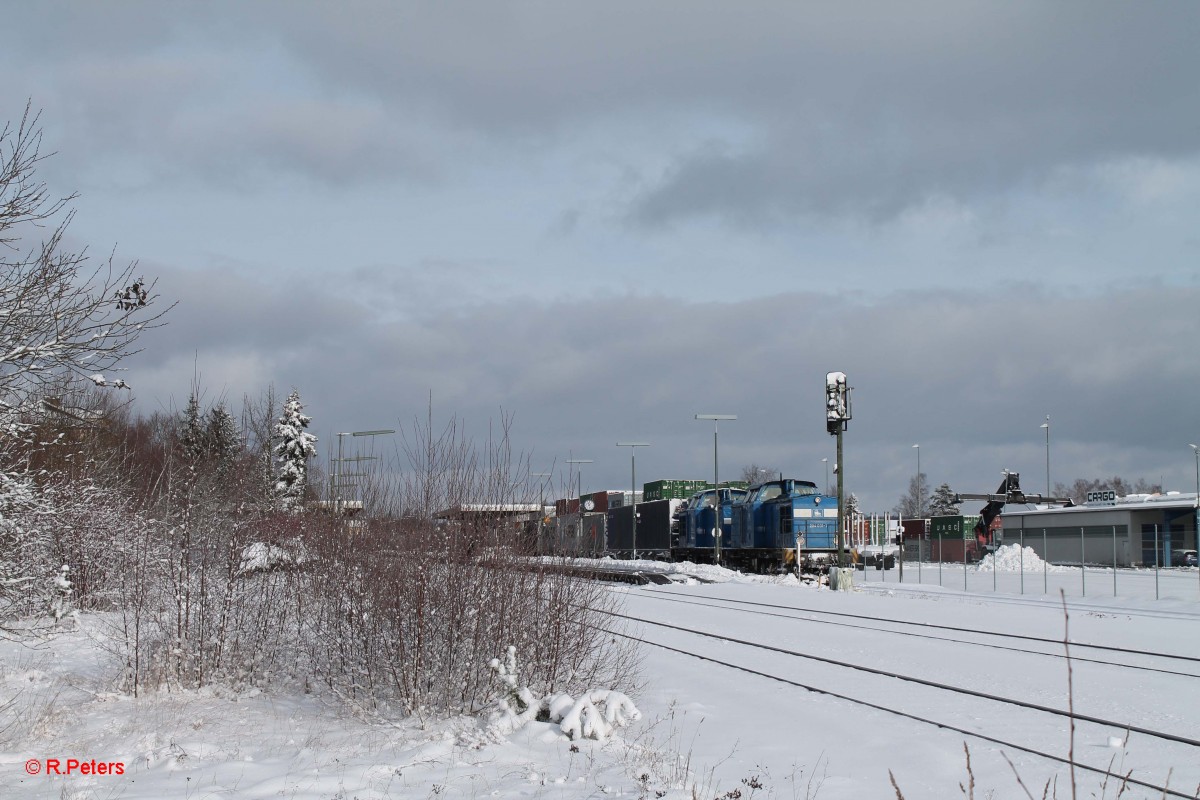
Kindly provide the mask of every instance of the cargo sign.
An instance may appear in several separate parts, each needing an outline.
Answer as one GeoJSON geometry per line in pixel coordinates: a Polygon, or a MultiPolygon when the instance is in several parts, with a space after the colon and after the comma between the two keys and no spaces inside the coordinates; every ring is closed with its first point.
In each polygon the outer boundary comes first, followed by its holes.
{"type": "Polygon", "coordinates": [[[1116,505],[1116,495],[1115,490],[1109,490],[1092,491],[1086,493],[1085,505],[1116,505]]]}

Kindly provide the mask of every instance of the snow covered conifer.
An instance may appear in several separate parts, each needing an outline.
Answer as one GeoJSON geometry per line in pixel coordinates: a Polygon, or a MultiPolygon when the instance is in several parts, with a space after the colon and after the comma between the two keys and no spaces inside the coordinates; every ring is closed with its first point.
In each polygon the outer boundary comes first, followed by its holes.
{"type": "Polygon", "coordinates": [[[199,461],[205,453],[205,432],[202,425],[199,398],[193,390],[183,415],[179,441],[185,458],[192,462],[199,461]]]}
{"type": "Polygon", "coordinates": [[[930,512],[931,516],[954,516],[960,513],[959,507],[954,502],[955,493],[951,489],[947,483],[943,483],[935,489],[930,498],[930,512]]]}
{"type": "Polygon", "coordinates": [[[315,442],[318,438],[305,431],[312,419],[301,412],[303,408],[298,391],[293,390],[286,401],[280,418],[275,427],[275,433],[279,440],[275,447],[276,460],[279,466],[275,488],[281,507],[287,510],[297,510],[303,499],[307,480],[307,461],[316,454],[315,442]]]}
{"type": "Polygon", "coordinates": [[[236,422],[224,403],[222,402],[211,408],[207,416],[205,439],[207,454],[214,458],[219,473],[223,473],[236,458],[240,449],[240,438],[236,422]]]}

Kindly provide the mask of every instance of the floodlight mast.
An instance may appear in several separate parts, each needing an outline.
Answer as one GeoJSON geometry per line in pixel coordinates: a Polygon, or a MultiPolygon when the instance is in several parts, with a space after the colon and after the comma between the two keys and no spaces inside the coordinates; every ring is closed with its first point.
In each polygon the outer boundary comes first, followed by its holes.
{"type": "MultiPolygon", "coordinates": [[[[582,497],[582,467],[578,469],[577,502],[579,525],[578,531],[579,541],[582,542],[583,532],[583,525],[584,511],[582,497]]],[[[570,465],[578,465],[595,463],[593,459],[578,459],[570,458],[565,462],[570,465]]],[[[570,482],[568,474],[568,491],[570,482]]]]}
{"type": "Polygon", "coordinates": [[[538,482],[538,488],[539,504],[537,514],[537,540],[535,543],[535,549],[541,546],[543,525],[546,514],[544,495],[545,491],[546,479],[552,477],[552,473],[546,472],[541,472],[537,473],[531,473],[531,477],[542,478],[538,482]]]}
{"type": "Polygon", "coordinates": [[[345,432],[337,432],[338,442],[338,451],[337,468],[334,473],[333,510],[335,519],[339,519],[342,508],[342,500],[341,495],[343,479],[348,476],[344,473],[343,462],[351,460],[357,461],[366,460],[373,460],[374,457],[365,457],[343,458],[343,441],[345,436],[360,437],[393,434],[397,431],[393,429],[378,429],[376,430],[345,432]]]}
{"type": "Polygon", "coordinates": [[[710,420],[714,422],[714,478],[713,485],[716,492],[714,536],[714,563],[720,565],[721,547],[720,543],[722,532],[722,523],[720,505],[718,459],[718,432],[717,427],[720,420],[731,421],[738,419],[737,415],[729,414],[695,414],[695,420],[710,420]]]}
{"type": "Polygon", "coordinates": [[[851,389],[848,385],[847,376],[842,372],[831,372],[827,374],[826,395],[827,432],[836,436],[837,494],[837,506],[838,510],[836,543],[837,551],[837,566],[842,568],[845,527],[843,434],[852,415],[851,408],[851,389]]]}
{"type": "Polygon", "coordinates": [[[636,538],[637,524],[636,479],[636,447],[649,447],[651,444],[647,442],[617,442],[615,446],[622,447],[626,446],[631,448],[631,489],[632,511],[632,524],[631,533],[632,555],[633,560],[637,560],[636,538]]]}

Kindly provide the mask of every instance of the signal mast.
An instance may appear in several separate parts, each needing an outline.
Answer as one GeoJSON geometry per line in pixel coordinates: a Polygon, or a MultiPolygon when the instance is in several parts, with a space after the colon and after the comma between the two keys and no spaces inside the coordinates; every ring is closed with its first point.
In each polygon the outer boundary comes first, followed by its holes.
{"type": "Polygon", "coordinates": [[[844,567],[843,560],[845,527],[843,434],[852,415],[851,402],[851,389],[848,385],[847,376],[842,372],[827,372],[826,398],[827,433],[836,436],[837,510],[837,567],[844,567]]]}

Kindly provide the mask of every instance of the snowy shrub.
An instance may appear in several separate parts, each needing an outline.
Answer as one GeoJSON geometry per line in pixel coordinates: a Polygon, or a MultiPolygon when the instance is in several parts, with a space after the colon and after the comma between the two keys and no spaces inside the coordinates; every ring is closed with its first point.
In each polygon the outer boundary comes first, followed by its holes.
{"type": "Polygon", "coordinates": [[[58,573],[52,581],[52,595],[50,605],[50,614],[56,625],[61,624],[62,619],[72,614],[74,610],[71,596],[73,591],[72,584],[68,577],[70,569],[68,565],[63,565],[58,573]]]}
{"type": "Polygon", "coordinates": [[[276,543],[256,541],[243,548],[238,573],[243,576],[257,572],[263,572],[281,569],[293,569],[301,567],[312,559],[302,541],[297,537],[276,543]]]}
{"type": "Polygon", "coordinates": [[[494,676],[486,665],[502,643],[513,642],[528,659],[525,666],[527,686],[541,695],[553,690],[579,692],[599,684],[629,686],[636,677],[632,646],[615,643],[604,634],[602,612],[616,601],[606,588],[545,571],[504,552],[480,547],[475,533],[452,525],[431,529],[399,525],[389,532],[381,525],[370,535],[342,536],[315,543],[318,566],[308,573],[314,593],[304,641],[309,642],[313,667],[328,687],[356,701],[400,714],[475,713],[490,704],[495,692],[494,676]]]}
{"type": "Polygon", "coordinates": [[[44,594],[42,584],[52,573],[45,535],[40,518],[43,508],[39,503],[36,488],[28,477],[17,473],[0,471],[0,624],[8,624],[17,618],[34,612],[44,594]]]}
{"type": "Polygon", "coordinates": [[[410,463],[394,499],[402,514],[391,520],[372,520],[368,528],[347,530],[323,540],[306,542],[319,564],[308,572],[313,600],[304,635],[312,668],[328,689],[381,714],[477,713],[493,704],[496,692],[495,673],[487,667],[493,656],[511,644],[524,657],[522,685],[539,698],[555,692],[583,693],[598,685],[631,692],[637,680],[636,645],[605,634],[613,619],[603,614],[618,602],[608,588],[551,572],[523,556],[515,529],[502,516],[476,515],[464,520],[434,520],[435,510],[463,505],[512,502],[513,477],[505,465],[513,464],[505,433],[482,457],[451,426],[439,437],[420,425],[405,447],[410,463]]]}
{"type": "Polygon", "coordinates": [[[567,694],[549,694],[538,699],[530,689],[519,682],[515,646],[508,646],[504,660],[492,659],[489,666],[497,675],[503,687],[502,694],[497,700],[497,709],[489,725],[489,729],[500,735],[507,735],[535,720],[557,724],[562,732],[570,739],[586,739],[604,740],[618,727],[623,727],[640,718],[642,714],[625,694],[610,690],[591,690],[577,700],[567,694]]]}

